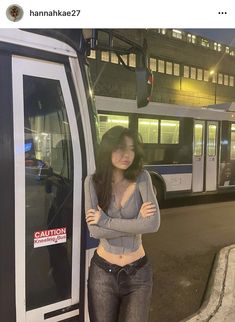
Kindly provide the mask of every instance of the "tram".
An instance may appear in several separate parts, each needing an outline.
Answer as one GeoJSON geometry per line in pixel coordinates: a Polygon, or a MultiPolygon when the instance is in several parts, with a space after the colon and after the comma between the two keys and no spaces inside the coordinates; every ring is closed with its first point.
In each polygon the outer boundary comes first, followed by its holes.
{"type": "MultiPolygon", "coordinates": [[[[95,148],[97,144],[97,118],[89,75],[89,67],[86,58],[92,41],[85,39],[82,31],[77,30],[74,39],[68,38],[68,30],[60,33],[54,30],[34,30],[0,29],[0,166],[1,172],[0,217],[0,311],[1,321],[10,322],[52,322],[63,321],[78,322],[89,321],[86,310],[86,283],[89,261],[92,251],[96,245],[96,241],[88,236],[85,223],[84,208],[83,182],[87,174],[93,173],[95,168],[95,148]]],[[[96,39],[91,38],[95,44],[96,39]]]]}
{"type": "Polygon", "coordinates": [[[142,108],[137,110],[133,100],[96,96],[96,104],[99,115],[99,124],[101,136],[109,128],[115,125],[121,125],[135,129],[141,134],[143,140],[144,150],[144,160],[146,169],[150,172],[153,183],[156,189],[159,201],[166,199],[204,194],[214,194],[235,191],[235,103],[229,103],[200,107],[183,106],[153,102],[142,108]]]}

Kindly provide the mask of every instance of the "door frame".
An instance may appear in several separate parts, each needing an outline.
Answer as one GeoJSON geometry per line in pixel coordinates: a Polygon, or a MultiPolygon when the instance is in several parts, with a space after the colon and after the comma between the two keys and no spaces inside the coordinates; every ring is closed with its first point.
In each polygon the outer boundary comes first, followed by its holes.
{"type": "Polygon", "coordinates": [[[218,180],[218,155],[219,149],[218,151],[219,126],[219,122],[217,121],[211,121],[211,120],[206,122],[206,130],[205,159],[205,191],[207,192],[211,191],[215,191],[217,190],[218,180]],[[209,135],[209,126],[212,125],[216,126],[215,148],[215,155],[211,156],[208,155],[209,149],[208,143],[210,142],[208,141],[209,135]],[[209,163],[211,163],[210,158],[214,159],[215,164],[214,167],[215,167],[213,173],[211,173],[211,169],[209,163]],[[211,184],[210,179],[213,174],[214,172],[215,178],[214,182],[215,183],[211,184]]]}
{"type": "Polygon", "coordinates": [[[218,157],[219,151],[218,147],[219,147],[218,141],[219,137],[219,123],[218,121],[208,120],[194,120],[193,131],[194,131],[195,124],[202,124],[203,126],[203,131],[202,150],[202,154],[199,158],[199,156],[194,156],[194,155],[195,138],[193,134],[193,154],[192,156],[193,160],[192,183],[192,192],[195,193],[200,193],[205,192],[216,191],[218,186],[218,157]],[[210,176],[208,173],[209,164],[208,163],[208,157],[209,159],[208,152],[208,143],[209,125],[215,125],[216,127],[216,145],[215,149],[216,153],[213,157],[215,158],[216,165],[215,173],[216,179],[215,183],[212,188],[208,189],[209,184],[208,183],[210,176]],[[196,189],[194,185],[195,181],[195,180],[199,180],[200,178],[200,189],[198,188],[196,189]],[[200,167],[199,172],[196,172],[196,168],[197,164],[195,164],[199,161],[201,162],[200,167]],[[197,158],[201,160],[197,161],[197,158]]]}
{"type": "MultiPolygon", "coordinates": [[[[80,277],[80,263],[81,247],[80,243],[81,239],[81,215],[82,211],[81,206],[82,187],[82,162],[80,142],[73,102],[64,66],[62,64],[18,56],[12,56],[12,62],[13,110],[14,136],[15,170],[15,263],[16,311],[16,322],[44,321],[44,314],[64,308],[79,303],[80,277]],[[25,274],[25,182],[24,143],[24,111],[23,88],[23,74],[31,76],[40,77],[59,80],[61,85],[70,126],[73,151],[73,163],[80,166],[74,166],[73,230],[72,253],[72,271],[71,294],[71,299],[65,300],[32,310],[26,312],[25,281],[26,283],[25,274]]],[[[74,310],[60,315],[60,319],[75,316],[79,314],[79,308],[74,310]]],[[[46,319],[49,322],[58,321],[58,316],[46,319]]]]}
{"type": "Polygon", "coordinates": [[[192,191],[193,193],[202,192],[204,191],[204,177],[205,157],[205,146],[206,126],[206,121],[204,120],[194,120],[193,127],[193,152],[192,156],[193,160],[192,181],[192,191]],[[195,141],[195,126],[196,124],[200,124],[203,126],[202,129],[203,130],[202,135],[202,153],[199,157],[194,155],[195,141]],[[200,173],[196,173],[196,165],[198,169],[199,167],[200,169],[200,173]],[[199,180],[200,178],[200,182],[196,182],[196,180],[199,180]],[[200,163],[200,164],[197,163],[201,162],[200,163]]]}

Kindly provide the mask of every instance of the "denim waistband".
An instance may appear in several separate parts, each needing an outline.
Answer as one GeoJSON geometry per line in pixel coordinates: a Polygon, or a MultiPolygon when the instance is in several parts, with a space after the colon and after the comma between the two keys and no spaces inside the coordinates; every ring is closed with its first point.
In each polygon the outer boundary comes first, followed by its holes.
{"type": "Polygon", "coordinates": [[[120,266],[115,264],[112,264],[107,261],[98,255],[97,251],[95,251],[93,258],[92,256],[92,261],[107,272],[110,273],[115,274],[121,271],[121,270],[125,271],[128,275],[133,275],[142,267],[148,262],[148,259],[146,255],[135,261],[131,263],[124,266],[120,266]]]}

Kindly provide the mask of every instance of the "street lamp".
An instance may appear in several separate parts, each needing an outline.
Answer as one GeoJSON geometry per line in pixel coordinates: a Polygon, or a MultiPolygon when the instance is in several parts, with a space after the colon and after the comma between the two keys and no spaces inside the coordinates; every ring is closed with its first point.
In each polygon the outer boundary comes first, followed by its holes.
{"type": "Polygon", "coordinates": [[[217,86],[218,78],[218,74],[215,69],[211,69],[213,70],[210,70],[209,74],[210,74],[211,81],[213,82],[213,79],[215,84],[214,87],[214,104],[216,104],[217,100],[217,86]]]}

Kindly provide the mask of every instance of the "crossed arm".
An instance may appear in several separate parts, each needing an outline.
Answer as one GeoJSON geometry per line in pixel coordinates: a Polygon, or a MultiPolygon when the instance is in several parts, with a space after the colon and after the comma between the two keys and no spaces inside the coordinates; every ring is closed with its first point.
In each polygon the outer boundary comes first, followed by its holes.
{"type": "Polygon", "coordinates": [[[157,231],[160,225],[160,216],[158,204],[152,187],[151,177],[147,171],[143,171],[140,176],[139,181],[139,187],[143,201],[142,206],[137,217],[133,213],[133,219],[110,218],[103,210],[99,208],[97,198],[91,176],[87,177],[85,181],[85,198],[86,218],[91,236],[95,238],[104,238],[108,239],[126,236],[131,236],[137,234],[149,233],[157,231]]]}
{"type": "MultiPolygon", "coordinates": [[[[91,176],[87,176],[85,180],[84,186],[85,190],[85,208],[86,214],[91,213],[95,213],[95,211],[98,211],[98,207],[97,209],[98,203],[97,196],[92,182],[92,178],[91,176]]],[[[130,236],[134,234],[131,234],[125,233],[111,229],[104,228],[99,226],[96,224],[88,224],[88,227],[91,237],[98,239],[102,238],[109,239],[126,236],[130,236]]]]}

